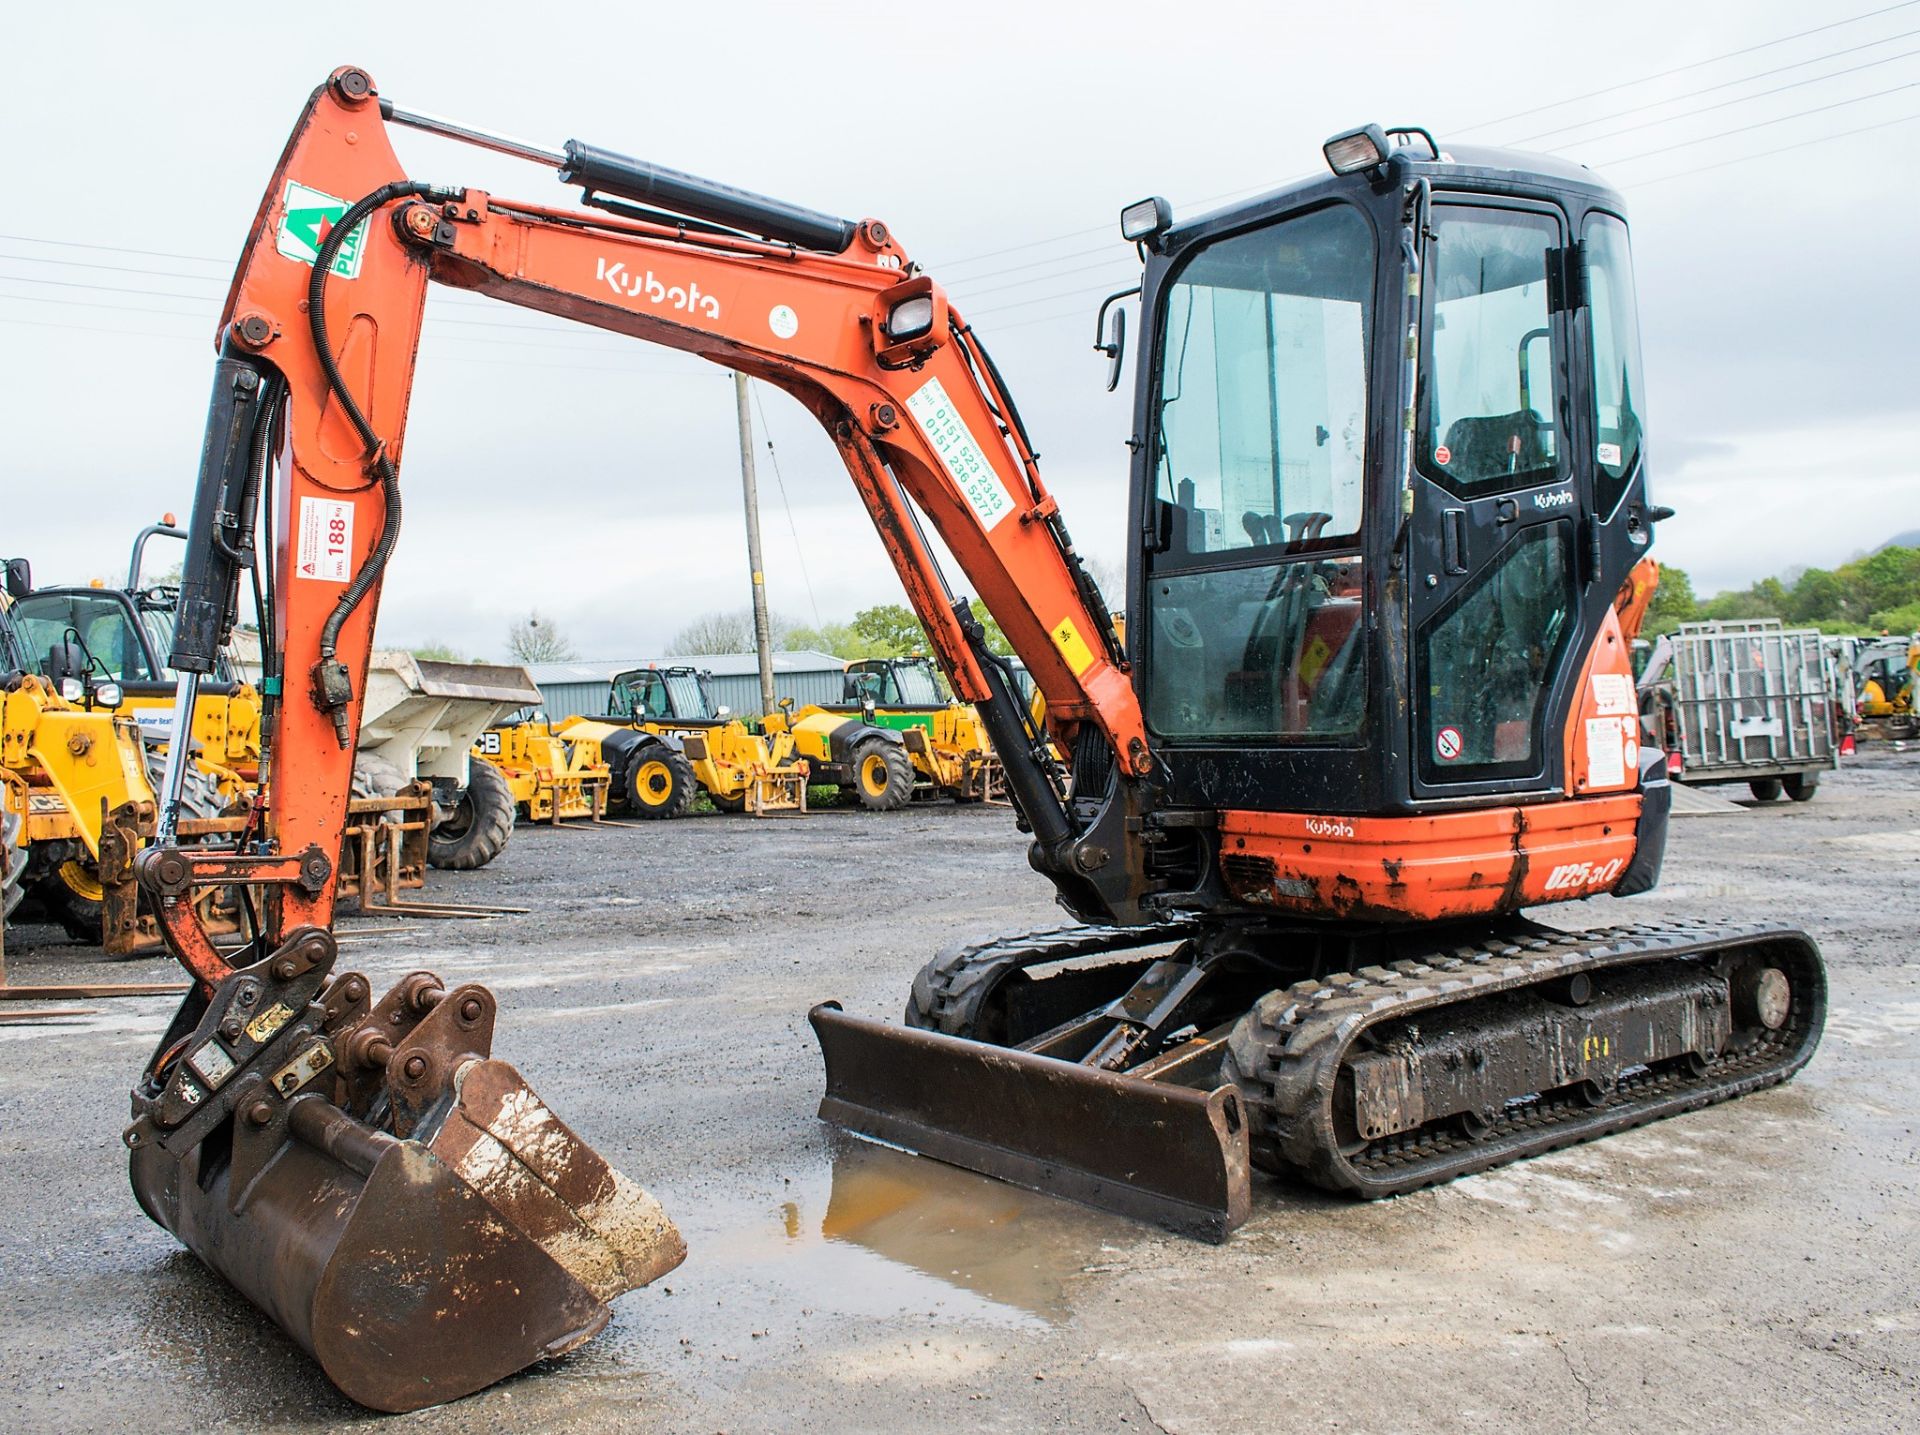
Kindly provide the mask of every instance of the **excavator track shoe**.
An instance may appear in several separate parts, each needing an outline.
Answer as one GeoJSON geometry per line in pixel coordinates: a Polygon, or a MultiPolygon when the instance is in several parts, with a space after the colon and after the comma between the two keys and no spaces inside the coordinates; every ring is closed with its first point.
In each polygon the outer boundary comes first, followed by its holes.
{"type": "Polygon", "coordinates": [[[192,991],[134,1097],[135,1122],[127,1134],[133,1191],[148,1214],[276,1321],[347,1396],[372,1409],[400,1413],[456,1399],[589,1340],[610,1320],[609,1301],[670,1271],[685,1258],[685,1242],[657,1201],[611,1166],[555,1116],[511,1066],[490,1056],[495,1001],[483,986],[446,989],[429,973],[413,973],[374,1003],[360,974],[344,974],[315,994],[312,972],[280,985],[271,958],[234,974],[209,996],[192,991]],[[256,1018],[253,1042],[234,1012],[275,1013],[273,1031],[256,1018]],[[183,1108],[178,1097],[188,1087],[202,1093],[183,1108]]]}

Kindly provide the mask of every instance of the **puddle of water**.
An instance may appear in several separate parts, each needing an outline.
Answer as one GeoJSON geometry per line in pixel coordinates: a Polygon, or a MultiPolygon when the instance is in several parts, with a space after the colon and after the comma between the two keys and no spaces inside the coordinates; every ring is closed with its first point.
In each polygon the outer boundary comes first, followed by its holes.
{"type": "Polygon", "coordinates": [[[613,1359],[656,1362],[663,1344],[685,1356],[735,1362],[807,1343],[811,1332],[838,1318],[910,1322],[900,1332],[932,1337],[969,1323],[997,1329],[1043,1329],[1070,1316],[1069,1281],[1110,1251],[1123,1222],[901,1151],[835,1135],[819,1165],[759,1194],[658,1192],[688,1238],[688,1263],[653,1287],[645,1307],[615,1322],[613,1359]]]}

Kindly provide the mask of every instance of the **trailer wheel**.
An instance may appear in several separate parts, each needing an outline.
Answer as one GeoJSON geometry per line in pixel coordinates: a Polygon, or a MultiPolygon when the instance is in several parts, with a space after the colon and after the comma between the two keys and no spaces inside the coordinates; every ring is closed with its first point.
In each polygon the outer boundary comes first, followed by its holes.
{"type": "Polygon", "coordinates": [[[1819,776],[1817,772],[1808,771],[1792,774],[1783,778],[1781,784],[1786,795],[1794,802],[1807,802],[1815,796],[1819,783],[1819,776]]]}
{"type": "Polygon", "coordinates": [[[507,845],[513,829],[516,808],[512,792],[504,775],[490,763],[477,759],[470,762],[469,783],[449,817],[429,831],[428,859],[431,866],[445,870],[473,870],[488,865],[507,845]]]}
{"type": "Polygon", "coordinates": [[[691,766],[682,754],[662,744],[654,743],[636,750],[626,778],[627,809],[630,814],[645,819],[667,819],[680,817],[690,809],[698,788],[691,766]]]}
{"type": "Polygon", "coordinates": [[[852,754],[855,793],[863,806],[873,811],[894,811],[906,806],[911,798],[914,780],[914,770],[910,759],[903,747],[870,737],[858,744],[852,754]]]}
{"type": "Polygon", "coordinates": [[[1755,778],[1748,783],[1753,796],[1761,802],[1770,802],[1779,799],[1783,792],[1783,782],[1777,778],[1755,778]]]}

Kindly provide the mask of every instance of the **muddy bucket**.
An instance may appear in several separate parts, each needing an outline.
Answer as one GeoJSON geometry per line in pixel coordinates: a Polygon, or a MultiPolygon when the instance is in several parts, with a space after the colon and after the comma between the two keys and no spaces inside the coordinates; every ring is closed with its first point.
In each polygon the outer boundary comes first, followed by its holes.
{"type": "Polygon", "coordinates": [[[587,1341],[608,1323],[610,1300],[671,1270],[685,1257],[684,1241],[657,1201],[606,1163],[546,1107],[510,1064],[490,1058],[494,998],[478,985],[445,991],[431,975],[417,972],[371,1006],[364,977],[348,973],[301,1007],[297,991],[260,990],[273,981],[264,962],[225,981],[210,999],[191,994],[134,1100],[137,1120],[127,1133],[133,1190],[147,1213],[275,1320],[350,1398],[379,1411],[402,1412],[455,1399],[587,1341]]]}

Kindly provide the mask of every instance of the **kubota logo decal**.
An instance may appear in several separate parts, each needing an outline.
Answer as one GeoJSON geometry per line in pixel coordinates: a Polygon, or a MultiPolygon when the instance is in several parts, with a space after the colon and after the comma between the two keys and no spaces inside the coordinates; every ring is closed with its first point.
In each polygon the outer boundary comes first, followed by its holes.
{"type": "Polygon", "coordinates": [[[1315,836],[1350,838],[1356,834],[1351,823],[1335,818],[1326,818],[1310,817],[1305,820],[1306,831],[1315,836]]]}
{"type": "Polygon", "coordinates": [[[722,310],[717,299],[700,291],[696,283],[670,285],[655,276],[650,269],[643,272],[629,272],[624,261],[609,262],[602,256],[597,261],[597,279],[606,282],[615,293],[623,297],[645,297],[651,304],[667,306],[675,310],[697,313],[717,321],[722,310]]]}

